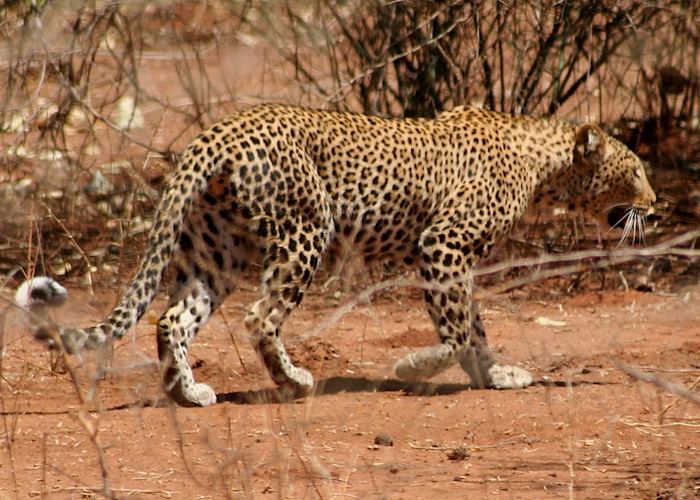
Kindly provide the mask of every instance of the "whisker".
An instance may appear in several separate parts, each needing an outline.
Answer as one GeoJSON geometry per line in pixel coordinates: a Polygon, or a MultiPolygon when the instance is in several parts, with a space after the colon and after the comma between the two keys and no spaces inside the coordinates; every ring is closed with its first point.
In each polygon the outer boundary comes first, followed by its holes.
{"type": "Polygon", "coordinates": [[[638,220],[640,235],[640,242],[644,245],[646,245],[645,237],[646,223],[646,217],[640,213],[638,211],[638,220]]]}
{"type": "Polygon", "coordinates": [[[614,229],[621,227],[622,233],[616,247],[619,247],[627,241],[631,240],[631,244],[641,243],[646,246],[646,241],[645,237],[647,220],[644,212],[638,208],[630,207],[625,210],[623,215],[607,230],[606,235],[614,229]]]}
{"type": "Polygon", "coordinates": [[[631,212],[629,218],[628,217],[630,230],[628,234],[628,242],[633,245],[635,243],[636,239],[636,220],[634,212],[631,212]]]}
{"type": "Polygon", "coordinates": [[[625,216],[626,220],[620,240],[618,243],[617,247],[620,247],[625,241],[629,235],[631,228],[631,223],[632,219],[629,215],[625,216]]]}

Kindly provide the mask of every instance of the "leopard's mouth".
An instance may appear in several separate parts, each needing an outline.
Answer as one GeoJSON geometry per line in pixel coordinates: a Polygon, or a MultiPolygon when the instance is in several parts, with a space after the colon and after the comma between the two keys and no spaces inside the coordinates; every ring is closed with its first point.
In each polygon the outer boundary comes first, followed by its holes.
{"type": "MultiPolygon", "coordinates": [[[[626,202],[610,204],[602,211],[602,217],[611,228],[617,227],[629,217],[634,216],[635,218],[646,219],[654,214],[654,210],[653,203],[649,200],[639,196],[626,202]]],[[[600,215],[598,218],[602,221],[600,215]]]]}
{"type": "Polygon", "coordinates": [[[606,221],[609,227],[612,228],[619,226],[619,222],[625,215],[627,209],[621,206],[616,206],[609,210],[606,214],[606,221]]]}
{"type": "Polygon", "coordinates": [[[650,205],[633,204],[631,205],[615,205],[604,212],[606,221],[611,228],[619,227],[628,217],[645,218],[653,214],[655,210],[650,205]]]}

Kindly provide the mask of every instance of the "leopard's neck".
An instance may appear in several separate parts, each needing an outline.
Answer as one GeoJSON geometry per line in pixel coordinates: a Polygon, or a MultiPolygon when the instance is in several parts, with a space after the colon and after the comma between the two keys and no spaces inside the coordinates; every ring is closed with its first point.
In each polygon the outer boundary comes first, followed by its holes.
{"type": "Polygon", "coordinates": [[[557,120],[545,118],[533,118],[525,116],[511,117],[510,126],[502,127],[503,141],[510,146],[514,155],[519,159],[520,163],[531,170],[531,188],[533,192],[539,188],[557,173],[568,168],[572,165],[575,142],[575,129],[572,124],[557,120]]]}

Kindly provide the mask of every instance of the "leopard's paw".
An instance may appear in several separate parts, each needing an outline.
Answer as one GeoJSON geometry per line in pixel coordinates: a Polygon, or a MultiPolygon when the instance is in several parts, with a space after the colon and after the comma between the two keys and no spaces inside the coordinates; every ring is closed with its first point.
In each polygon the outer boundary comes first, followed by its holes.
{"type": "Polygon", "coordinates": [[[415,382],[427,380],[453,365],[456,361],[455,351],[451,346],[444,344],[429,346],[408,354],[394,365],[394,372],[397,377],[402,380],[411,382],[415,382]]]}
{"type": "Polygon", "coordinates": [[[494,364],[488,371],[488,387],[499,389],[517,389],[526,387],[533,384],[534,379],[531,373],[526,370],[516,366],[494,364]]]}
{"type": "Polygon", "coordinates": [[[212,405],[217,402],[217,397],[215,391],[208,385],[204,383],[200,383],[184,384],[179,380],[170,392],[170,396],[178,405],[186,407],[198,406],[203,407],[212,405]]]}

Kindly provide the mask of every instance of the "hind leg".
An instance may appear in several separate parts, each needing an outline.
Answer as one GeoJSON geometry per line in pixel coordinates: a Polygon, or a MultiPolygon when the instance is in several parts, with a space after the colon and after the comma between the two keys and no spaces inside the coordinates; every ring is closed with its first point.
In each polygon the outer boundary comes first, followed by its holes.
{"type": "Polygon", "coordinates": [[[245,324],[251,335],[252,343],[261,357],[271,377],[276,384],[306,393],[313,387],[313,378],[310,372],[293,364],[288,355],[280,337],[280,327],[293,309],[301,302],[304,293],[310,284],[329,241],[331,222],[329,216],[313,223],[303,219],[297,220],[280,221],[275,228],[269,228],[277,236],[270,242],[265,254],[261,290],[263,297],[254,304],[245,319],[245,324]]]}
{"type": "Polygon", "coordinates": [[[216,403],[216,394],[207,384],[195,382],[192,370],[187,359],[188,346],[202,327],[220,304],[220,299],[204,280],[192,278],[183,283],[178,283],[173,291],[167,310],[159,320],[157,330],[157,341],[159,358],[164,371],[163,376],[164,388],[174,401],[183,406],[207,406],[216,403]]]}

